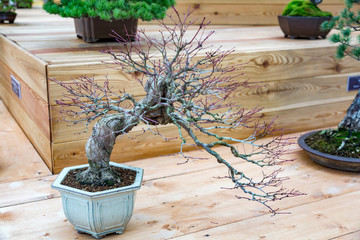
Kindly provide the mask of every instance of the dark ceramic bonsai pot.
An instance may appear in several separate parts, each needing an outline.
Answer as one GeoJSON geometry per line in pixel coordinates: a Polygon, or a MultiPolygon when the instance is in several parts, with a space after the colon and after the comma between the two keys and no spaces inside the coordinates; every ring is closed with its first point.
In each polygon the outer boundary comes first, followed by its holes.
{"type": "Polygon", "coordinates": [[[350,158],[337,156],[324,153],[318,151],[311,148],[305,143],[305,139],[309,136],[317,132],[318,131],[312,131],[314,132],[310,132],[303,135],[298,139],[298,143],[301,148],[305,150],[307,154],[314,162],[327,167],[340,170],[355,172],[360,172],[360,159],[358,158],[350,158]]]}
{"type": "Polygon", "coordinates": [[[83,39],[85,42],[92,43],[100,41],[115,41],[115,38],[111,35],[114,35],[113,31],[125,39],[132,41],[134,37],[129,37],[129,35],[134,36],[137,30],[137,24],[138,20],[136,19],[119,20],[115,20],[111,22],[102,20],[99,18],[84,17],[82,18],[74,19],[76,33],[78,37],[83,39]]]}
{"type": "Polygon", "coordinates": [[[318,39],[319,37],[325,39],[330,30],[324,31],[320,29],[323,22],[331,19],[331,17],[309,17],[287,16],[283,16],[279,15],[278,17],[279,25],[285,36],[285,37],[296,38],[318,39]]]}
{"type": "Polygon", "coordinates": [[[0,12],[0,23],[5,23],[5,21],[9,22],[10,23],[14,23],[15,19],[17,14],[12,12],[0,12]]]}

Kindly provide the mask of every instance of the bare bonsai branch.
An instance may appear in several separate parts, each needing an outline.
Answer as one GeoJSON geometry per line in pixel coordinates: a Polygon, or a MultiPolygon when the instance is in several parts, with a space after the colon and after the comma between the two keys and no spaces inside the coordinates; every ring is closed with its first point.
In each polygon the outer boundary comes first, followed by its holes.
{"type": "Polygon", "coordinates": [[[287,160],[280,159],[289,143],[289,139],[281,137],[281,129],[276,129],[274,122],[260,124],[258,116],[262,108],[247,109],[229,101],[230,95],[252,85],[242,77],[243,65],[227,65],[225,60],[235,50],[225,50],[205,45],[206,40],[215,33],[206,29],[207,23],[204,18],[199,26],[193,27],[193,22],[187,23],[191,12],[181,18],[175,8],[174,15],[169,17],[174,21],[174,25],[159,24],[162,28],[156,36],[151,36],[140,29],[133,42],[126,42],[114,33],[121,47],[102,51],[111,56],[117,68],[131,74],[143,87],[145,95],[140,101],[124,91],[115,92],[110,88],[108,80],[100,86],[93,77],[83,76],[67,83],[57,82],[68,91],[57,103],[63,107],[61,114],[79,117],[75,120],[71,118],[66,120],[75,123],[82,122],[87,125],[92,121],[100,117],[87,144],[86,149],[90,167],[86,173],[79,175],[78,179],[85,183],[106,184],[119,180],[107,169],[105,180],[100,178],[99,172],[109,168],[110,155],[117,136],[128,133],[133,127],[141,122],[148,126],[172,124],[178,128],[181,141],[180,153],[187,161],[191,158],[183,152],[183,145],[192,144],[213,156],[217,162],[226,166],[235,189],[239,189],[247,195],[246,199],[259,202],[269,208],[272,213],[278,212],[269,206],[267,202],[300,195],[299,191],[287,190],[281,186],[285,178],[277,177],[278,170],[263,177],[260,181],[256,181],[244,172],[235,168],[234,161],[238,160],[262,167],[280,164],[287,160]],[[242,139],[220,135],[220,130],[245,128],[252,129],[252,134],[246,138],[242,139]],[[230,159],[224,159],[217,151],[218,145],[229,149],[234,157],[230,159]],[[248,152],[240,151],[234,143],[239,143],[251,146],[252,150],[248,152]],[[265,143],[258,140],[272,135],[273,139],[265,143]],[[185,130],[192,142],[187,141],[181,130],[185,130]],[[208,142],[199,139],[199,134],[207,136],[208,142]],[[272,192],[267,188],[278,188],[272,192]]]}

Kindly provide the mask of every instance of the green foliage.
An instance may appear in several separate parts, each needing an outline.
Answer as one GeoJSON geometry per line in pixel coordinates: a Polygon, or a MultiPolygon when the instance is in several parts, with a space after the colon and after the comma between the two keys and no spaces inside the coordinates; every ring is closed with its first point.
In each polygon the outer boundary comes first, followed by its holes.
{"type": "Polygon", "coordinates": [[[58,3],[53,0],[48,0],[43,6],[44,10],[51,14],[57,14],[63,17],[70,17],[74,18],[87,17],[99,17],[104,20],[108,21],[120,19],[138,18],[146,21],[150,21],[156,19],[163,19],[168,8],[175,4],[175,0],[62,0],[58,3]]]}
{"type": "Polygon", "coordinates": [[[285,8],[282,14],[284,16],[297,16],[316,17],[330,17],[333,15],[329,12],[326,12],[321,10],[313,3],[307,0],[294,0],[290,2],[289,2],[287,6],[285,8]]]}
{"type": "Polygon", "coordinates": [[[360,60],[360,50],[358,46],[356,46],[356,42],[360,42],[360,38],[354,39],[351,36],[352,32],[356,31],[360,31],[360,12],[353,10],[355,4],[359,4],[360,0],[345,0],[345,7],[339,14],[339,16],[334,17],[331,21],[325,22],[322,26],[323,29],[329,29],[334,28],[340,31],[330,37],[330,41],[334,43],[339,44],[336,53],[336,58],[341,59],[345,57],[345,56],[349,56],[357,60],[360,60]]]}
{"type": "Polygon", "coordinates": [[[310,136],[305,140],[307,145],[312,148],[321,152],[343,157],[360,158],[360,146],[359,144],[360,132],[350,131],[343,129],[327,129],[316,133],[310,136]]]}
{"type": "Polygon", "coordinates": [[[27,8],[31,8],[32,4],[33,4],[33,0],[16,0],[16,3],[18,7],[27,8]]]}
{"type": "Polygon", "coordinates": [[[15,13],[15,7],[11,4],[8,2],[10,1],[0,0],[0,12],[10,12],[15,13]]]}

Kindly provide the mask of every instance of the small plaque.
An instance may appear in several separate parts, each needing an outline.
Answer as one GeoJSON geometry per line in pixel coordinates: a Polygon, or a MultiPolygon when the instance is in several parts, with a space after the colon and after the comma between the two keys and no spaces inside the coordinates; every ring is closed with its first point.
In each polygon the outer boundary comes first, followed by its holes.
{"type": "Polygon", "coordinates": [[[348,77],[347,87],[347,91],[352,91],[360,89],[360,76],[350,76],[352,77],[348,77]]]}
{"type": "Polygon", "coordinates": [[[16,79],[12,74],[11,77],[11,83],[13,92],[17,95],[20,100],[21,98],[21,91],[20,82],[17,80],[16,79]]]}

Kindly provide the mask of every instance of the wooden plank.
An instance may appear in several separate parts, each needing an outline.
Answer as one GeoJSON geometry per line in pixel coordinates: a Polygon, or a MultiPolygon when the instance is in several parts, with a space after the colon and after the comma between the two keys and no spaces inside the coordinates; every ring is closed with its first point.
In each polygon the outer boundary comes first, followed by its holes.
{"type": "MultiPolygon", "coordinates": [[[[175,239],[198,239],[204,236],[210,236],[206,239],[218,239],[225,235],[227,239],[234,239],[240,235],[245,239],[253,238],[255,235],[261,239],[276,239],[281,236],[284,239],[318,239],[343,239],[341,238],[331,238],[337,235],[345,235],[353,232],[359,229],[359,224],[356,220],[359,211],[360,203],[359,197],[360,191],[354,192],[335,197],[301,206],[288,209],[293,213],[285,217],[279,217],[270,220],[268,216],[262,216],[244,221],[236,222],[223,226],[213,228],[193,234],[183,236],[175,239]],[[345,207],[347,202],[350,207],[345,207]]],[[[359,232],[355,232],[349,239],[358,239],[354,236],[359,236],[359,232]]]]}
{"type": "Polygon", "coordinates": [[[57,176],[55,175],[52,175],[44,177],[43,176],[34,178],[14,180],[9,182],[0,183],[0,189],[3,191],[0,191],[0,208],[28,203],[41,201],[54,198],[56,197],[60,197],[60,193],[58,191],[51,189],[51,185],[57,176]]]}
{"type": "MultiPolygon", "coordinates": [[[[226,63],[230,65],[241,64],[245,64],[244,69],[240,72],[245,74],[245,78],[255,82],[266,82],[290,79],[301,79],[306,78],[359,72],[360,68],[356,61],[351,59],[346,59],[339,64],[334,58],[335,47],[321,47],[314,51],[313,46],[303,45],[299,41],[296,49],[294,44],[288,45],[288,48],[284,50],[264,50],[260,47],[253,51],[242,49],[229,56],[226,63]]],[[[142,87],[131,79],[130,76],[122,73],[118,70],[112,68],[98,61],[94,62],[49,65],[48,69],[50,78],[54,78],[60,81],[68,81],[73,77],[83,75],[94,76],[99,81],[103,81],[106,75],[114,83],[113,86],[119,89],[127,89],[128,92],[136,96],[143,93],[142,87]]],[[[63,91],[61,87],[54,83],[49,84],[50,104],[55,105],[55,99],[60,99],[63,91]]],[[[241,46],[240,42],[237,43],[233,42],[237,46],[241,46]]],[[[280,44],[281,40],[276,43],[280,44]]],[[[219,45],[220,39],[217,43],[219,45]]],[[[240,74],[238,72],[233,74],[240,74]]]]}
{"type": "Polygon", "coordinates": [[[40,59],[35,56],[31,54],[25,49],[2,35],[0,35],[0,60],[21,78],[36,94],[46,102],[48,102],[47,82],[46,73],[46,63],[40,59]]]}
{"type": "Polygon", "coordinates": [[[8,108],[11,113],[15,119],[18,119],[18,123],[32,143],[47,165],[52,170],[51,152],[51,148],[50,141],[43,133],[39,128],[39,127],[32,119],[23,109],[17,100],[11,95],[12,93],[6,90],[6,88],[2,85],[3,79],[0,82],[0,95],[4,103],[8,108]]]}
{"type": "MultiPolygon", "coordinates": [[[[237,52],[245,52],[279,50],[326,47],[335,46],[325,39],[315,41],[311,41],[304,39],[285,39],[283,34],[278,26],[256,26],[252,27],[234,26],[223,26],[211,25],[207,27],[207,32],[214,30],[216,31],[207,42],[208,45],[214,45],[214,48],[221,46],[225,49],[230,49],[234,48],[237,52]]],[[[25,47],[31,52],[40,56],[46,61],[54,63],[69,63],[74,62],[74,57],[77,58],[76,62],[81,63],[81,59],[89,54],[94,54],[93,59],[86,58],[88,62],[99,62],[108,55],[100,53],[98,51],[111,47],[119,47],[118,43],[114,42],[90,44],[76,38],[75,34],[66,34],[58,32],[58,40],[47,41],[47,45],[41,44],[49,38],[54,38],[53,34],[49,35],[39,34],[36,40],[27,40],[21,41],[21,45],[25,47]],[[70,38],[66,42],[61,38],[70,38]],[[76,55],[81,50],[83,55],[76,55]]],[[[143,29],[152,37],[157,37],[160,26],[138,26],[143,29]]],[[[187,37],[190,39],[197,29],[196,26],[191,26],[187,33],[187,37]]],[[[20,38],[15,36],[12,38],[26,39],[31,38],[31,36],[25,35],[20,38]]]]}
{"type": "MultiPolygon", "coordinates": [[[[22,110],[26,112],[28,116],[32,119],[49,141],[50,139],[50,126],[49,105],[32,90],[25,82],[7,67],[0,61],[0,78],[1,84],[14,100],[18,102],[19,106],[21,106],[22,110]],[[20,99],[12,90],[11,75],[17,80],[20,85],[20,92],[21,94],[20,99]]],[[[21,121],[21,118],[16,120],[21,121]]]]}
{"type": "MultiPolygon", "coordinates": [[[[187,12],[190,6],[191,10],[196,8],[197,9],[191,17],[190,19],[192,20],[204,17],[215,24],[232,25],[278,25],[277,15],[281,15],[287,3],[275,3],[271,2],[271,4],[246,3],[242,4],[230,3],[223,3],[219,1],[215,3],[177,3],[176,6],[177,11],[183,14],[187,12]]],[[[331,12],[334,16],[339,15],[339,11],[344,8],[344,3],[339,3],[337,4],[321,4],[321,8],[322,10],[331,12]]],[[[168,24],[172,24],[172,22],[169,18],[165,18],[164,22],[168,24]]],[[[154,22],[139,22],[142,24],[154,24],[154,22]]],[[[170,9],[167,14],[174,12],[170,9]]]]}
{"type": "MultiPolygon", "coordinates": [[[[68,81],[81,75],[86,75],[90,77],[94,77],[97,82],[101,82],[105,81],[107,76],[111,79],[112,86],[115,90],[121,90],[125,88],[132,94],[136,96],[140,96],[144,95],[144,91],[142,86],[131,78],[131,75],[125,73],[117,69],[111,68],[107,65],[100,62],[89,62],[81,64],[52,65],[48,66],[48,74],[49,78],[53,78],[59,81],[68,81]]],[[[63,93],[63,88],[54,82],[49,82],[49,94],[51,105],[56,105],[55,100],[61,98],[63,93]]]]}
{"type": "Polygon", "coordinates": [[[360,230],[356,230],[356,231],[342,235],[341,235],[337,237],[330,238],[330,240],[350,240],[359,239],[360,237],[360,230]]]}
{"type": "MultiPolygon", "coordinates": [[[[257,234],[257,229],[259,225],[255,224],[259,218],[265,227],[262,231],[269,235],[276,234],[272,239],[276,239],[286,230],[292,232],[297,236],[297,228],[293,229],[270,228],[274,223],[280,226],[299,223],[295,226],[306,230],[305,234],[314,229],[314,222],[303,220],[314,211],[324,216],[317,226],[317,231],[328,234],[334,234],[333,228],[329,228],[328,224],[337,223],[335,213],[340,210],[344,216],[354,212],[354,208],[348,208],[349,202],[356,207],[360,204],[360,200],[354,200],[360,197],[359,175],[355,173],[350,173],[327,169],[315,164],[303,156],[302,152],[295,153],[301,160],[294,163],[285,164],[282,174],[291,176],[291,180],[286,183],[287,187],[300,189],[308,194],[305,196],[284,200],[274,206],[281,204],[281,209],[290,211],[294,214],[271,218],[261,205],[237,200],[234,196],[235,192],[219,188],[228,184],[212,177],[217,176],[223,176],[227,171],[223,168],[219,167],[197,172],[179,175],[147,181],[143,184],[142,189],[138,192],[134,215],[124,234],[119,236],[111,235],[106,238],[113,239],[143,239],[143,235],[150,239],[165,239],[201,233],[200,231],[211,231],[217,233],[217,229],[226,228],[235,224],[257,234]],[[290,217],[295,221],[289,221],[290,217]]],[[[60,198],[53,199],[15,206],[0,208],[0,222],[3,227],[2,235],[6,239],[35,239],[41,236],[50,236],[55,239],[60,236],[67,239],[89,239],[88,235],[78,235],[62,214],[60,198]],[[45,221],[47,224],[38,224],[45,221]]],[[[354,229],[356,214],[352,217],[339,219],[345,228],[335,233],[340,235],[354,229]]],[[[252,165],[243,168],[247,173],[256,175],[260,171],[252,165]]],[[[156,162],[147,161],[148,166],[155,167],[156,162]]],[[[237,228],[231,228],[232,234],[238,234],[233,230],[237,228]]]]}
{"type": "MultiPolygon", "coordinates": [[[[8,182],[21,180],[41,176],[45,176],[51,174],[48,168],[44,165],[43,161],[34,148],[26,136],[15,121],[0,99],[0,165],[0,183],[11,184],[8,182]]],[[[0,87],[0,96],[4,97],[1,90],[4,89],[0,87]]],[[[0,191],[4,194],[9,194],[5,191],[0,191]]]]}

